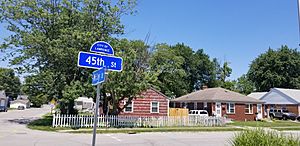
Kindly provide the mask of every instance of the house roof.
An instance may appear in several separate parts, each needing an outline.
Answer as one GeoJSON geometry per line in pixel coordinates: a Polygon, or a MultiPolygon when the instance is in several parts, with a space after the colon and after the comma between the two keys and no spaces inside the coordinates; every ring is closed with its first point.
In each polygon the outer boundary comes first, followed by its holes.
{"type": "Polygon", "coordinates": [[[250,94],[246,96],[251,97],[252,97],[256,99],[260,99],[267,93],[269,92],[252,92],[254,93],[250,93],[250,94]]]}
{"type": "Polygon", "coordinates": [[[277,88],[272,88],[270,92],[273,90],[276,90],[286,95],[299,103],[300,103],[300,90],[298,89],[291,89],[277,88]]]}
{"type": "Polygon", "coordinates": [[[11,104],[17,103],[21,103],[26,104],[30,102],[29,100],[25,99],[24,100],[16,99],[18,100],[10,101],[11,104]]]}
{"type": "Polygon", "coordinates": [[[227,102],[246,103],[263,103],[263,101],[250,97],[246,96],[236,92],[231,91],[226,89],[220,88],[207,88],[209,89],[200,90],[191,93],[180,97],[172,100],[170,100],[175,102],[180,101],[196,101],[215,102],[227,102]]]}
{"type": "Polygon", "coordinates": [[[22,99],[20,100],[27,99],[28,99],[28,95],[18,95],[17,99],[22,99]]]}

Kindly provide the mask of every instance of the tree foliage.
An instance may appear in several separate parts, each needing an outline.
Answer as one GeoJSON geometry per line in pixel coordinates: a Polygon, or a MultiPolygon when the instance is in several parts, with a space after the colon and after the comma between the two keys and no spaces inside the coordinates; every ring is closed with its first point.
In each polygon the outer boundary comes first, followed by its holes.
{"type": "Polygon", "coordinates": [[[121,112],[127,105],[143,91],[144,91],[149,87],[152,82],[155,82],[156,78],[156,74],[150,72],[149,67],[149,58],[150,56],[149,51],[149,47],[142,41],[129,41],[125,39],[119,41],[113,42],[115,49],[115,55],[123,58],[123,72],[109,72],[106,80],[104,84],[103,83],[103,88],[102,92],[104,97],[105,97],[106,101],[112,103],[113,108],[111,112],[113,114],[117,114],[121,112]],[[119,103],[124,100],[127,101],[125,106],[119,106],[119,103]]]}
{"type": "MultiPolygon", "coordinates": [[[[112,35],[122,34],[124,26],[121,23],[120,18],[125,14],[132,13],[136,2],[133,0],[122,0],[114,2],[94,0],[49,0],[45,1],[27,0],[25,1],[12,0],[8,1],[1,1],[0,10],[0,22],[8,24],[7,29],[13,33],[6,39],[0,47],[3,51],[7,52],[9,58],[12,58],[10,62],[13,65],[18,65],[18,72],[26,72],[34,74],[34,78],[39,78],[43,74],[48,74],[53,82],[53,86],[46,90],[53,93],[55,97],[59,98],[61,102],[71,101],[76,97],[69,98],[69,96],[75,96],[74,92],[69,90],[78,89],[71,86],[77,86],[79,81],[83,83],[90,81],[89,77],[92,70],[80,68],[76,67],[77,55],[79,51],[88,51],[92,43],[99,40],[112,41],[112,35]]],[[[46,85],[40,84],[41,87],[49,87],[46,85]]]]}
{"type": "Polygon", "coordinates": [[[207,54],[201,49],[195,52],[189,47],[183,44],[177,44],[173,46],[170,46],[166,44],[158,44],[152,54],[150,66],[152,71],[158,73],[158,80],[154,84],[159,87],[162,92],[171,98],[181,96],[185,94],[193,91],[198,90],[204,85],[211,87],[215,86],[213,83],[215,82],[216,78],[214,65],[207,54]]]}
{"type": "Polygon", "coordinates": [[[252,61],[250,68],[247,75],[251,81],[255,84],[256,89],[259,91],[269,91],[269,89],[274,87],[285,88],[300,89],[300,52],[295,49],[291,49],[286,46],[282,46],[278,50],[274,50],[270,48],[267,52],[262,54],[252,61]]]}
{"type": "Polygon", "coordinates": [[[4,90],[7,96],[15,98],[20,94],[20,89],[21,85],[19,77],[16,76],[13,69],[4,68],[0,68],[0,90],[4,90]]]}
{"type": "Polygon", "coordinates": [[[240,93],[247,95],[254,91],[255,91],[255,87],[253,82],[249,80],[248,76],[244,74],[242,76],[238,78],[235,86],[235,90],[240,93]]]}

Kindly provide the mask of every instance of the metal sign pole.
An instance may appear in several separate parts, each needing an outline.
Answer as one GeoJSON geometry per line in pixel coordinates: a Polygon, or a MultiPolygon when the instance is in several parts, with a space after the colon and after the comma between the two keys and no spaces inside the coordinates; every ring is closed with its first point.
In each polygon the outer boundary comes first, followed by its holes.
{"type": "MultiPolygon", "coordinates": [[[[298,23],[299,29],[298,27],[299,31],[298,29],[299,33],[299,37],[300,35],[300,0],[297,1],[298,9],[298,23]]],[[[299,45],[300,47],[300,42],[299,45]]]]}
{"type": "Polygon", "coordinates": [[[94,120],[93,133],[92,146],[95,146],[96,140],[96,132],[98,120],[99,109],[98,111],[99,107],[100,91],[100,82],[97,86],[97,91],[96,102],[96,106],[94,116],[94,120]]]}

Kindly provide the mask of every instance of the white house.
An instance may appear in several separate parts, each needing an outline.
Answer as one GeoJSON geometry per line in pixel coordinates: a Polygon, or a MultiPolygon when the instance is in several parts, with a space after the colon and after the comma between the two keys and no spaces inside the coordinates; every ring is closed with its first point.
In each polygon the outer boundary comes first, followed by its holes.
{"type": "Polygon", "coordinates": [[[76,99],[75,98],[74,105],[75,103],[74,107],[75,109],[83,111],[93,111],[94,105],[95,105],[92,98],[84,97],[80,97],[76,99]]]}
{"type": "Polygon", "coordinates": [[[261,100],[265,101],[265,109],[269,110],[272,108],[283,108],[287,109],[291,112],[296,113],[294,114],[300,115],[300,90],[298,89],[290,89],[276,88],[272,88],[270,91],[263,96],[262,95],[261,100]]]}
{"type": "Polygon", "coordinates": [[[11,101],[10,104],[10,108],[18,108],[19,106],[23,106],[25,108],[29,108],[30,106],[30,101],[25,99],[24,100],[20,99],[16,99],[18,100],[11,101]]]}

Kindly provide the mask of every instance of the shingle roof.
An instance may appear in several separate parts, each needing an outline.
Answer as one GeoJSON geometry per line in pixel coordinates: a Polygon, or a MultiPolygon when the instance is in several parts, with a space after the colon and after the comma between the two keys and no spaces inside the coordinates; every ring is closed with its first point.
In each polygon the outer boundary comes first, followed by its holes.
{"type": "Polygon", "coordinates": [[[262,97],[267,93],[269,92],[252,92],[254,93],[250,93],[250,94],[246,96],[251,97],[252,97],[256,99],[261,99],[261,97],[262,97]]]}
{"type": "Polygon", "coordinates": [[[180,97],[172,100],[170,101],[185,101],[183,102],[189,101],[193,101],[212,102],[227,102],[246,103],[263,103],[263,101],[237,93],[226,89],[220,88],[208,88],[210,89],[201,90],[194,92],[191,93],[180,97]]]}
{"type": "Polygon", "coordinates": [[[300,90],[298,89],[291,89],[277,88],[273,88],[273,90],[276,90],[281,92],[286,95],[295,100],[299,103],[300,103],[300,90]]]}

